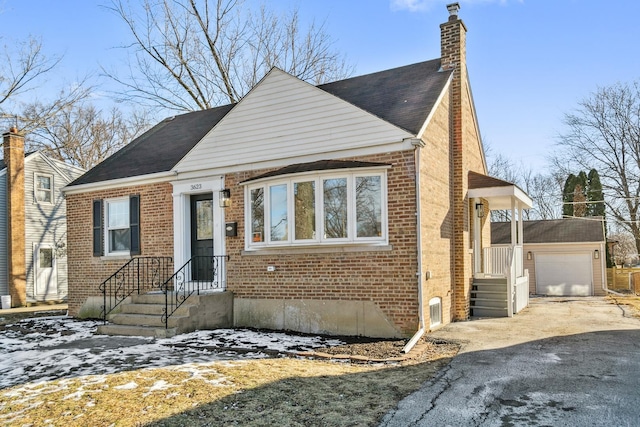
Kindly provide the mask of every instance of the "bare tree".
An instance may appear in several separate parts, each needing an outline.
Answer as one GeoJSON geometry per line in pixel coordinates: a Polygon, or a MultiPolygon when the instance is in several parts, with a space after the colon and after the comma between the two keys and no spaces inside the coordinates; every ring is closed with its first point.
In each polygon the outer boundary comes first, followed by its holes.
{"type": "Polygon", "coordinates": [[[39,81],[60,62],[60,58],[56,57],[48,58],[43,52],[41,42],[34,38],[30,38],[28,41],[14,44],[14,49],[9,49],[6,44],[1,54],[0,65],[0,106],[3,114],[7,114],[6,105],[17,97],[36,88],[39,81]]]}
{"type": "MultiPolygon", "coordinates": [[[[492,160],[489,165],[489,174],[495,177],[517,185],[531,197],[534,203],[532,208],[524,211],[523,216],[524,220],[545,219],[552,219],[559,218],[562,204],[561,195],[561,183],[558,181],[558,177],[551,174],[547,174],[534,172],[531,168],[522,164],[517,165],[509,158],[501,154],[497,154],[492,160]]],[[[508,221],[510,218],[510,211],[492,211],[491,214],[492,221],[508,221]]]]}
{"type": "Polygon", "coordinates": [[[148,127],[149,121],[145,115],[136,113],[124,116],[120,109],[114,108],[104,113],[93,105],[79,102],[60,111],[48,120],[45,126],[35,128],[28,138],[28,149],[41,151],[53,158],[71,163],[87,170],[118,150],[148,127]]]}
{"type": "Polygon", "coordinates": [[[590,170],[595,169],[599,172],[609,219],[616,222],[635,238],[636,253],[640,251],[640,220],[638,211],[640,207],[640,81],[629,84],[619,84],[601,88],[579,103],[578,108],[574,111],[565,115],[566,132],[560,135],[557,152],[554,157],[554,163],[557,169],[567,174],[576,169],[590,170]]]}
{"type": "Polygon", "coordinates": [[[286,16],[278,16],[264,7],[257,11],[244,8],[241,0],[144,0],[142,7],[120,0],[112,0],[110,9],[125,22],[133,38],[131,45],[126,47],[131,53],[124,74],[122,69],[115,71],[104,70],[105,74],[121,84],[123,88],[117,95],[123,100],[133,100],[155,109],[167,109],[179,111],[190,111],[210,108],[218,105],[236,102],[274,66],[302,79],[316,84],[348,76],[352,71],[342,56],[332,49],[332,42],[322,26],[312,23],[306,31],[301,29],[297,10],[286,16]]]}
{"type": "Polygon", "coordinates": [[[45,125],[48,120],[62,110],[87,97],[92,89],[85,78],[75,82],[66,89],[61,90],[52,101],[32,101],[28,107],[26,99],[44,84],[48,75],[61,62],[61,57],[49,57],[45,55],[41,41],[30,37],[27,41],[11,44],[11,47],[5,46],[0,55],[0,118],[10,120],[22,133],[28,133],[37,128],[45,125]]]}

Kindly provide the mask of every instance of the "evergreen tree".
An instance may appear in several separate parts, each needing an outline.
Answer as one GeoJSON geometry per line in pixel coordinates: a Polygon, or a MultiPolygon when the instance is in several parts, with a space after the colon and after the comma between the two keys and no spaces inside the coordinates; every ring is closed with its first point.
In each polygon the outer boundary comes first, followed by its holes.
{"type": "Polygon", "coordinates": [[[599,175],[596,169],[590,169],[588,176],[588,188],[587,199],[589,202],[589,216],[600,216],[604,218],[605,214],[605,210],[604,195],[602,189],[602,185],[600,181],[599,175]]]}
{"type": "Polygon", "coordinates": [[[577,177],[571,173],[567,178],[564,185],[563,190],[563,209],[562,211],[563,217],[573,217],[574,213],[573,205],[574,191],[576,184],[577,177]]]}

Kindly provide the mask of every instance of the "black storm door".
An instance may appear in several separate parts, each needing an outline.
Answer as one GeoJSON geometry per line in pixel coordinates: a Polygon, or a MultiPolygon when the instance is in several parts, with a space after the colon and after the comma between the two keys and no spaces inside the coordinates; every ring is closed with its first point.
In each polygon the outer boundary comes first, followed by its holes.
{"type": "Polygon", "coordinates": [[[213,204],[212,193],[207,194],[191,195],[191,252],[193,260],[192,267],[192,280],[209,281],[213,281],[213,204]]]}

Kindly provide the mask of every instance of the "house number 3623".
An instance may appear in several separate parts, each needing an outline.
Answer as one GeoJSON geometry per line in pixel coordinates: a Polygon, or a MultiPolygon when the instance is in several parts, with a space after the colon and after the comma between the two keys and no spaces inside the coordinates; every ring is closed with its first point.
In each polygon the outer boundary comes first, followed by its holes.
{"type": "Polygon", "coordinates": [[[197,190],[202,188],[202,184],[193,184],[190,186],[191,190],[197,190]]]}

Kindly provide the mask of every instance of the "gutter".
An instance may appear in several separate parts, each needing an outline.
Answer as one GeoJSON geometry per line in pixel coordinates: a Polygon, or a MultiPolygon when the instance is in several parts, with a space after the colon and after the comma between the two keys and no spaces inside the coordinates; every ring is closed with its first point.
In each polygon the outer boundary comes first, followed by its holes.
{"type": "Polygon", "coordinates": [[[402,349],[403,353],[408,353],[416,344],[421,337],[425,334],[426,330],[423,309],[423,298],[422,279],[423,275],[422,266],[421,222],[420,183],[420,156],[421,150],[425,145],[421,139],[416,138],[410,141],[415,148],[416,192],[416,230],[418,265],[418,270],[417,274],[418,282],[418,300],[419,306],[418,310],[419,320],[419,329],[402,349]]]}

